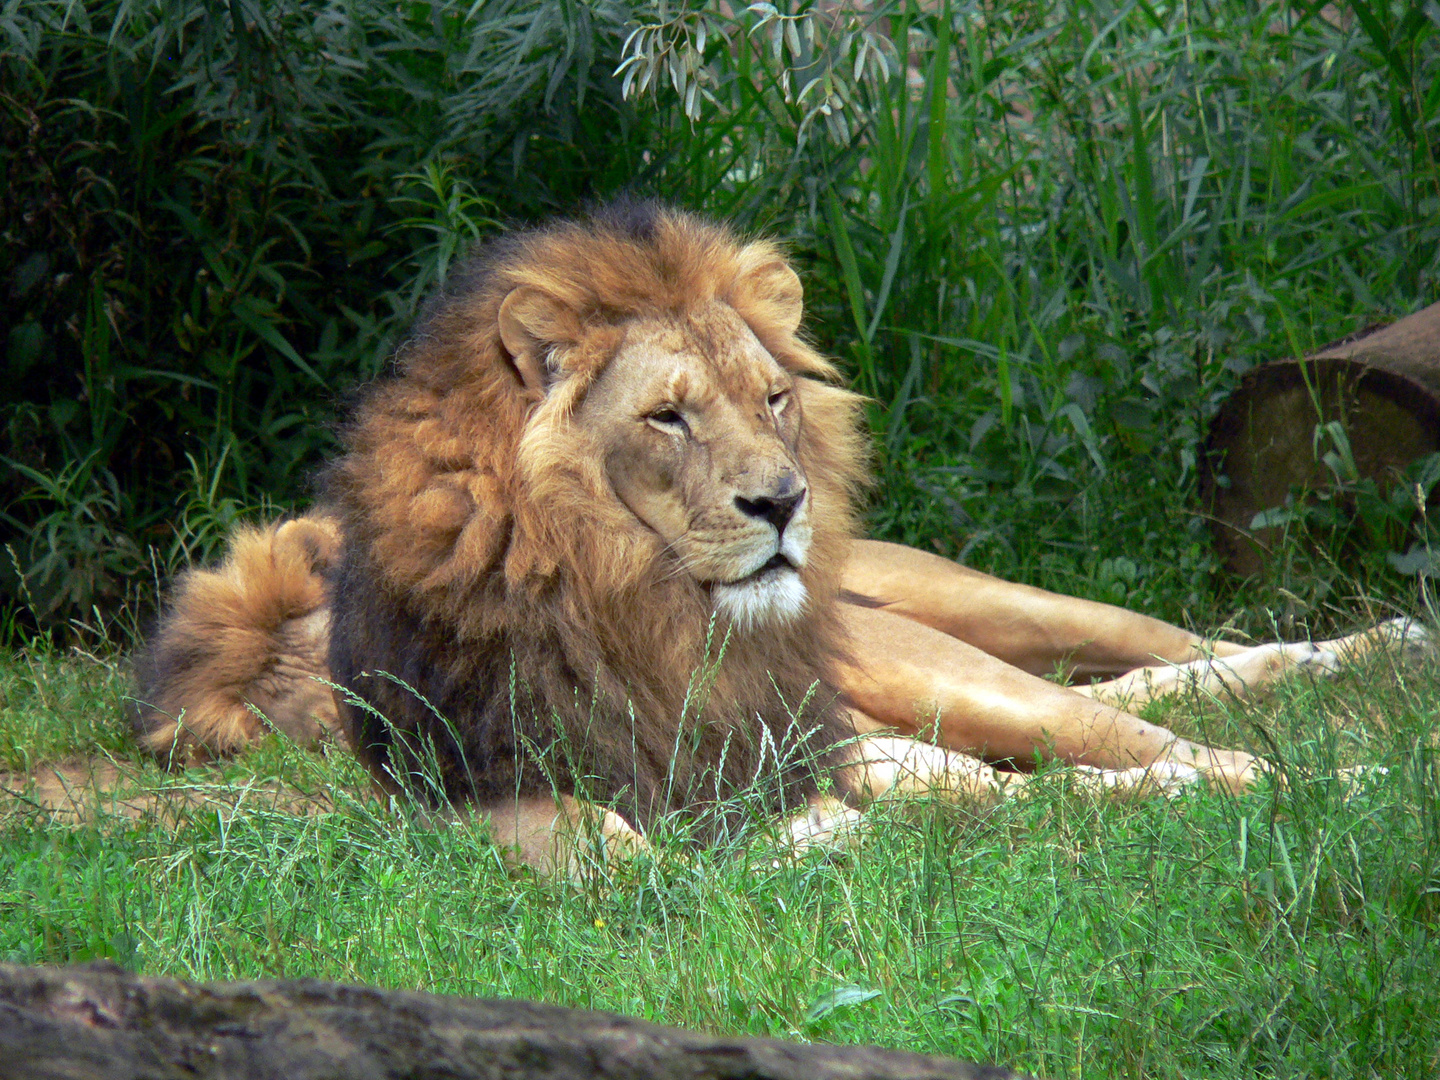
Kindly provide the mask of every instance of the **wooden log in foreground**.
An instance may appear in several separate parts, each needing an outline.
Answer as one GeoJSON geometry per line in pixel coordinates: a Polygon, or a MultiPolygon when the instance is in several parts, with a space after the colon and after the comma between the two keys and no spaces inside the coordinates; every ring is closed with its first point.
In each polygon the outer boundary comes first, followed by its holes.
{"type": "Polygon", "coordinates": [[[64,968],[0,965],[0,1077],[33,1080],[239,1080],[377,1080],[381,1078],[542,1080],[1000,1080],[1017,1075],[1005,1069],[880,1048],[793,1043],[775,1039],[708,1036],[603,1012],[575,1010],[515,1000],[483,1000],[341,985],[314,979],[203,984],[134,975],[108,962],[64,968]]]}
{"type": "Polygon", "coordinates": [[[1340,420],[1347,432],[1358,476],[1373,478],[1383,486],[1414,459],[1440,449],[1440,306],[1439,302],[1386,327],[1373,328],[1325,348],[1305,359],[1276,361],[1252,369],[1222,405],[1211,425],[1200,489],[1211,513],[1216,545],[1228,569],[1243,576],[1260,570],[1276,529],[1250,529],[1256,514],[1282,505],[1291,489],[1328,487],[1334,478],[1315,456],[1316,425],[1340,420]]]}

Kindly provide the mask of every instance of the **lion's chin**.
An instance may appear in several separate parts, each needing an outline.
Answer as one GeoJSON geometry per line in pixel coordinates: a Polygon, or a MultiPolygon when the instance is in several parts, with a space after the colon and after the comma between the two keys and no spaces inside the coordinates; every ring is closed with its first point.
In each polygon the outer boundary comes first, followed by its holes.
{"type": "Polygon", "coordinates": [[[712,593],[717,609],[729,617],[739,630],[745,631],[761,626],[791,621],[802,613],[809,594],[797,571],[789,567],[770,570],[735,583],[712,585],[712,593]]]}

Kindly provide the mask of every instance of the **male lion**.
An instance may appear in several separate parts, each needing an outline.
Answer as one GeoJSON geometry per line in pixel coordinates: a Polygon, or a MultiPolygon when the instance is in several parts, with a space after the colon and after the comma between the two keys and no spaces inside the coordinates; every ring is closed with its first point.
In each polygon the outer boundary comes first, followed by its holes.
{"type": "Polygon", "coordinates": [[[232,752],[271,725],[304,742],[337,728],[385,788],[486,809],[498,834],[531,862],[569,861],[573,849],[554,840],[587,819],[620,845],[669,810],[699,811],[755,786],[774,809],[810,808],[792,826],[800,844],[853,820],[855,804],[900,790],[986,796],[1026,782],[969,756],[1029,761],[1038,754],[1076,763],[1093,786],[1172,785],[1202,776],[1237,788],[1263,767],[1249,754],[1200,746],[1115,707],[1193,681],[1242,688],[1299,665],[1325,669],[1386,637],[1384,631],[1319,645],[1244,646],[1210,641],[1146,616],[1001,581],[913,549],[854,539],[853,496],[865,480],[858,400],[801,337],[802,286],[775,246],[649,203],[620,205],[495,242],[458,272],[399,354],[396,374],[371,386],[343,433],[347,452],[327,472],[322,511],[267,528],[239,530],[221,567],[185,574],[143,660],[137,724],[146,747],[167,758],[232,752]],[[1123,675],[1111,683],[1065,688],[1038,677],[1064,664],[1081,677],[1123,675]],[[592,814],[576,792],[614,808],[592,814]]]}

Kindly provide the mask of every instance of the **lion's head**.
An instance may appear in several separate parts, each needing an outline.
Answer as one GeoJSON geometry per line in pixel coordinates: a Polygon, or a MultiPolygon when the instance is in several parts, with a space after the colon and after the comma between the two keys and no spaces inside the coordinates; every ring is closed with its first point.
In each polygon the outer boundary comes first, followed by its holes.
{"type": "MultiPolygon", "coordinates": [[[[587,770],[602,778],[602,797],[630,790],[642,815],[681,774],[742,773],[755,764],[733,736],[758,722],[775,739],[828,671],[839,644],[835,607],[840,563],[852,528],[851,495],[862,474],[855,396],[833,385],[834,371],[800,338],[801,282],[771,243],[749,242],[689,215],[644,204],[510,237],[469,265],[430,310],[400,358],[400,375],[372,391],[349,430],[349,453],[336,465],[331,491],[346,523],[346,558],[337,589],[334,673],[403,732],[443,713],[459,736],[452,796],[514,788],[517,723],[529,743],[547,725],[587,750],[587,770]],[[707,701],[692,701],[696,672],[714,660],[716,633],[726,642],[707,701]],[[378,668],[399,676],[430,703],[422,707],[394,684],[358,678],[378,668]],[[677,730],[688,720],[698,724],[692,752],[672,762],[677,730]],[[526,687],[528,716],[517,717],[515,685],[526,687]]],[[[356,744],[387,766],[391,736],[359,709],[356,744]]],[[[840,708],[827,700],[816,707],[821,727],[839,725],[840,708]]]]}
{"type": "MultiPolygon", "coordinates": [[[[804,423],[803,389],[796,387],[805,370],[771,354],[728,298],[711,297],[682,309],[638,312],[614,329],[567,319],[566,303],[530,285],[510,292],[498,312],[501,338],[528,390],[541,402],[554,382],[565,378],[568,350],[583,351],[591,335],[614,343],[613,355],[598,372],[585,371],[583,393],[552,419],[540,416],[521,442],[521,458],[530,467],[532,492],[539,478],[559,464],[562,472],[585,459],[600,469],[584,491],[608,503],[614,529],[634,534],[643,555],[708,589],[718,609],[742,630],[803,615],[808,593],[802,578],[814,536],[812,496],[799,443],[804,423]]],[[[785,264],[774,261],[743,271],[750,285],[768,289],[771,329],[793,338],[801,316],[799,280],[785,264]]]]}

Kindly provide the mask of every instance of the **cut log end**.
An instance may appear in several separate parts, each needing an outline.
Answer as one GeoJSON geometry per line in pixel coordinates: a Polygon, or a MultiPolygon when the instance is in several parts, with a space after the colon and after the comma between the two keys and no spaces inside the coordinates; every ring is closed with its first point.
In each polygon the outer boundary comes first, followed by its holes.
{"type": "Polygon", "coordinates": [[[1242,576],[1260,571],[1280,530],[1251,527],[1257,513],[1283,506],[1292,491],[1332,486],[1336,478],[1317,456],[1316,427],[1339,420],[1347,434],[1357,477],[1373,479],[1384,487],[1415,459],[1440,449],[1440,303],[1392,324],[1331,346],[1301,361],[1276,361],[1251,370],[1223,404],[1211,425],[1201,480],[1202,498],[1208,507],[1217,548],[1227,569],[1242,576]]]}

